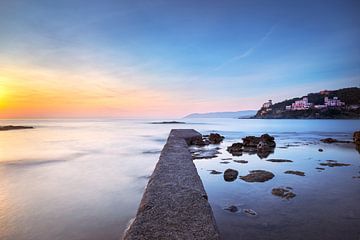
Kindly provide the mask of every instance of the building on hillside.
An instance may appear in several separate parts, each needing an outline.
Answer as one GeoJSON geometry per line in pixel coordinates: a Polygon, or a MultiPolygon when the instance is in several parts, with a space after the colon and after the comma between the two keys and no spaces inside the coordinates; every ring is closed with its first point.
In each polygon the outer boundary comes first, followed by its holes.
{"type": "Polygon", "coordinates": [[[272,100],[268,100],[268,102],[265,102],[262,107],[262,108],[267,109],[269,109],[272,105],[272,100]]]}
{"type": "Polygon", "coordinates": [[[272,100],[269,100],[263,104],[260,114],[263,115],[267,114],[268,112],[272,110],[272,100]]]}
{"type": "Polygon", "coordinates": [[[289,110],[305,110],[310,109],[313,105],[313,104],[308,102],[308,98],[307,97],[303,97],[303,99],[295,101],[295,102],[291,104],[293,105],[289,105],[284,109],[289,110]]]}
{"type": "Polygon", "coordinates": [[[333,97],[333,99],[329,98],[330,97],[325,97],[324,100],[324,105],[327,107],[340,107],[345,106],[345,103],[341,101],[339,101],[341,100],[337,98],[339,97],[333,97]]]}

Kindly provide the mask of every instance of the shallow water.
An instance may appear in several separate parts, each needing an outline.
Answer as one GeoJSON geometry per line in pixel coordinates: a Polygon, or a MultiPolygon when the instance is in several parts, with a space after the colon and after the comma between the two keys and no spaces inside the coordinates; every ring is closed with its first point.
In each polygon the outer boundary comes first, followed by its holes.
{"type": "Polygon", "coordinates": [[[360,180],[351,177],[360,174],[360,155],[352,146],[319,144],[318,140],[323,137],[331,136],[341,139],[349,139],[352,133],[359,125],[360,121],[344,120],[248,120],[226,119],[195,119],[184,125],[167,125],[149,124],[149,120],[1,120],[0,125],[34,125],[35,129],[0,132],[0,239],[12,240],[23,239],[119,239],[130,220],[134,217],[144,189],[171,128],[193,128],[205,134],[216,130],[226,136],[226,141],[221,145],[223,154],[217,159],[195,161],[198,170],[208,194],[220,230],[226,239],[252,238],[261,239],[285,238],[300,239],[321,239],[320,237],[331,239],[358,239],[360,226],[360,180]],[[253,154],[234,158],[249,160],[248,164],[234,163],[220,164],[221,158],[230,157],[224,149],[241,137],[252,134],[259,135],[265,132],[275,135],[279,147],[290,144],[295,146],[286,148],[277,148],[269,158],[284,158],[294,160],[294,163],[277,163],[267,162],[253,154]],[[246,183],[239,179],[233,182],[224,182],[222,175],[210,175],[207,170],[212,169],[223,171],[228,168],[238,169],[241,176],[249,170],[259,169],[270,170],[275,174],[275,178],[265,183],[246,183]],[[294,199],[287,201],[271,195],[271,187],[291,186],[297,195],[294,199]],[[320,161],[330,159],[352,164],[352,166],[329,168],[319,173],[315,168],[320,161]],[[251,217],[241,213],[230,213],[222,209],[229,205],[238,205],[240,209],[247,208],[255,210],[259,216],[251,217]],[[300,170],[306,173],[305,177],[282,174],[286,170],[300,170]],[[325,152],[318,152],[319,147],[323,148],[325,152]]]}

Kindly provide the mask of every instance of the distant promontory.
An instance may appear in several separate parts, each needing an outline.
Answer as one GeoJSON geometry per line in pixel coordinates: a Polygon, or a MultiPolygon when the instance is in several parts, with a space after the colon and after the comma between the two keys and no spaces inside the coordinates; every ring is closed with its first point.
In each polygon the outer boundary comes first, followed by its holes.
{"type": "Polygon", "coordinates": [[[315,93],[310,93],[306,96],[298,97],[273,104],[271,100],[263,104],[263,105],[253,118],[262,119],[360,119],[360,88],[354,87],[350,88],[345,88],[337,90],[326,90],[315,93]]]}

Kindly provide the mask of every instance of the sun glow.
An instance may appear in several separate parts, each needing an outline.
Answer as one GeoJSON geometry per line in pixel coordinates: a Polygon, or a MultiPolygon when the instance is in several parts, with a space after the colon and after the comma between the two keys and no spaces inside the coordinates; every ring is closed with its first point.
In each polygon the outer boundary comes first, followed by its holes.
{"type": "Polygon", "coordinates": [[[0,69],[0,118],[26,118],[59,117],[106,117],[110,116],[119,117],[132,117],[152,115],[164,109],[173,109],[169,104],[169,97],[166,93],[132,86],[125,81],[121,82],[102,75],[96,72],[76,73],[22,66],[17,68],[11,67],[0,69]]]}

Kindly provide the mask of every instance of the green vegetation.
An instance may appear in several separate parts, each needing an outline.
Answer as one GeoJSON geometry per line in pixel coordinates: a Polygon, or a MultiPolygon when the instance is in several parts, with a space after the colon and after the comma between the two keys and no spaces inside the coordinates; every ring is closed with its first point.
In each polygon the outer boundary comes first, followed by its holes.
{"type": "Polygon", "coordinates": [[[331,91],[324,91],[317,93],[311,93],[307,95],[309,102],[310,102],[316,105],[324,104],[324,97],[332,98],[337,96],[341,101],[345,102],[346,106],[344,107],[332,107],[321,109],[317,109],[313,108],[306,110],[286,111],[285,108],[286,106],[290,105],[297,100],[303,99],[300,97],[295,98],[276,103],[271,106],[271,110],[262,114],[260,113],[265,109],[261,108],[253,118],[258,118],[279,119],[283,118],[288,119],[321,119],[360,119],[360,88],[355,87],[351,88],[347,88],[331,91]]]}

